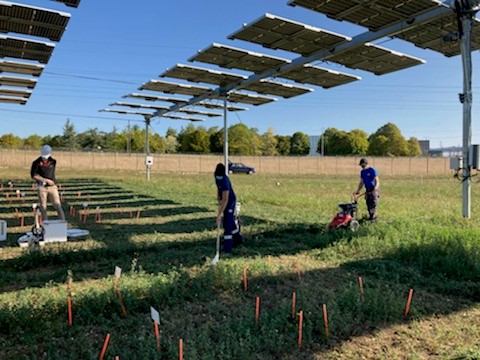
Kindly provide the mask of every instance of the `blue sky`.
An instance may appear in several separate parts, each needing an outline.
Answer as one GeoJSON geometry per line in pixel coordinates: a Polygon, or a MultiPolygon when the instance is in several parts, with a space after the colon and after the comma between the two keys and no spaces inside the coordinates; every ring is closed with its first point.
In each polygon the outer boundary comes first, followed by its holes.
{"type": "MultiPolygon", "coordinates": [[[[178,63],[217,69],[207,64],[186,62],[196,51],[207,47],[214,42],[291,59],[297,58],[296,54],[265,49],[257,45],[237,40],[228,40],[227,36],[266,13],[270,13],[349,36],[354,36],[365,31],[363,28],[329,19],[322,15],[302,8],[287,6],[287,0],[253,0],[231,1],[219,0],[143,0],[134,2],[113,0],[82,0],[78,9],[67,7],[60,3],[44,0],[22,0],[21,3],[69,12],[72,16],[63,38],[57,46],[26,106],[0,104],[1,133],[13,133],[23,137],[33,134],[46,135],[60,134],[68,117],[78,132],[92,128],[107,131],[126,128],[127,120],[140,121],[140,117],[97,112],[113,102],[122,100],[123,95],[133,92],[143,83],[156,78],[168,68],[178,63]]],[[[456,145],[461,144],[462,120],[462,107],[458,100],[458,93],[463,90],[461,56],[448,58],[438,53],[421,49],[400,40],[383,39],[374,43],[427,60],[426,64],[386,75],[378,76],[362,71],[348,69],[335,64],[316,64],[328,68],[362,76],[361,81],[326,90],[308,85],[316,90],[312,93],[289,99],[278,98],[277,102],[257,107],[247,106],[249,111],[229,115],[230,124],[241,122],[250,127],[256,127],[262,133],[271,127],[277,134],[286,135],[298,131],[318,136],[327,126],[349,131],[358,127],[370,133],[389,121],[398,125],[405,137],[415,136],[420,139],[430,139],[432,147],[456,145]]],[[[477,125],[480,62],[479,51],[473,52],[473,143],[480,143],[480,129],[477,125]]],[[[153,130],[163,135],[168,127],[179,129],[189,123],[157,118],[153,122],[153,130]]],[[[209,118],[203,125],[207,127],[222,125],[222,118],[209,118]]],[[[229,72],[245,73],[240,71],[224,69],[229,72]]]]}

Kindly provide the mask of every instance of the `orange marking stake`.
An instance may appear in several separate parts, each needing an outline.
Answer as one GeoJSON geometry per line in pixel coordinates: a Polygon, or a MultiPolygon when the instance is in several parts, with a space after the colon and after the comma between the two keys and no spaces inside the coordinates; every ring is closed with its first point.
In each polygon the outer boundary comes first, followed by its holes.
{"type": "Polygon", "coordinates": [[[125,305],[124,306],[123,298],[120,291],[118,290],[117,289],[117,293],[121,307],[122,312],[125,317],[127,316],[125,305]]]}
{"type": "Polygon", "coordinates": [[[359,276],[358,279],[359,285],[361,296],[361,300],[364,301],[365,301],[364,290],[363,285],[363,281],[361,276],[359,276]]]}
{"type": "Polygon", "coordinates": [[[81,197],[81,193],[82,192],[78,191],[77,196],[77,198],[80,198],[81,197]]]}
{"type": "Polygon", "coordinates": [[[19,217],[19,212],[18,208],[15,208],[16,219],[20,218],[19,217]]]}
{"type": "Polygon", "coordinates": [[[328,338],[329,336],[329,332],[328,319],[327,308],[326,304],[323,304],[323,315],[324,321],[325,333],[328,338]]]}
{"type": "Polygon", "coordinates": [[[71,297],[69,296],[68,295],[67,300],[68,316],[68,320],[69,326],[72,326],[73,324],[72,307],[71,301],[71,297]]]}
{"type": "Polygon", "coordinates": [[[156,341],[157,350],[160,351],[161,349],[160,342],[160,338],[159,327],[157,322],[154,322],[154,329],[155,333],[156,341]]]}
{"type": "Polygon", "coordinates": [[[300,311],[299,313],[299,317],[298,334],[298,345],[300,348],[302,344],[302,340],[303,324],[303,311],[300,311]]]}
{"type": "Polygon", "coordinates": [[[179,360],[183,360],[183,339],[179,339],[179,360]]]}
{"type": "Polygon", "coordinates": [[[136,219],[140,219],[141,210],[138,210],[136,215],[136,219]]]}
{"type": "Polygon", "coordinates": [[[154,323],[154,327],[156,339],[156,342],[158,351],[160,351],[160,335],[158,327],[160,320],[159,312],[152,307],[150,307],[151,313],[151,317],[154,323]]]}
{"type": "Polygon", "coordinates": [[[20,226],[23,227],[24,225],[24,215],[22,215],[20,219],[20,226]]]}
{"type": "Polygon", "coordinates": [[[292,303],[291,318],[294,319],[296,315],[296,292],[293,292],[292,295],[292,303]]]}
{"type": "Polygon", "coordinates": [[[133,213],[131,209],[130,212],[130,218],[133,218],[133,213]]]}
{"type": "Polygon", "coordinates": [[[299,281],[302,281],[302,276],[301,271],[300,269],[297,261],[295,261],[295,269],[296,269],[299,281]]]}
{"type": "Polygon", "coordinates": [[[260,297],[256,297],[256,301],[255,318],[255,322],[257,325],[259,321],[260,309],[260,297]]]}
{"type": "Polygon", "coordinates": [[[411,303],[413,296],[413,289],[410,289],[407,301],[406,306],[404,313],[404,317],[406,317],[408,315],[410,308],[411,303]]]}
{"type": "Polygon", "coordinates": [[[107,333],[106,337],[105,338],[104,342],[99,359],[99,360],[103,360],[105,355],[110,338],[110,333],[107,333]]]}
{"type": "Polygon", "coordinates": [[[247,268],[245,268],[243,272],[243,283],[244,291],[246,292],[248,288],[247,272],[247,268]]]}

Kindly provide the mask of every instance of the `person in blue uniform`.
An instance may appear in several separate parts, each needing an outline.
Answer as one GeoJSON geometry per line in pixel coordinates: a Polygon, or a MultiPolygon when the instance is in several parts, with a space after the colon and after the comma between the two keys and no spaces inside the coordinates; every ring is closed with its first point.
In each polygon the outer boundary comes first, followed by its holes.
{"type": "Polygon", "coordinates": [[[239,225],[234,215],[236,204],[236,196],[231,184],[230,180],[226,174],[224,164],[218,163],[214,173],[217,189],[218,211],[216,220],[217,226],[221,225],[223,216],[224,239],[223,244],[223,252],[231,253],[234,246],[237,246],[243,243],[243,238],[240,232],[239,225]]]}
{"type": "Polygon", "coordinates": [[[364,186],[366,191],[365,195],[366,203],[369,215],[369,220],[374,221],[377,217],[377,207],[379,199],[379,192],[380,182],[378,172],[374,167],[369,166],[368,159],[362,158],[359,163],[362,168],[360,175],[360,181],[357,188],[356,192],[354,192],[354,195],[358,195],[364,186]]]}

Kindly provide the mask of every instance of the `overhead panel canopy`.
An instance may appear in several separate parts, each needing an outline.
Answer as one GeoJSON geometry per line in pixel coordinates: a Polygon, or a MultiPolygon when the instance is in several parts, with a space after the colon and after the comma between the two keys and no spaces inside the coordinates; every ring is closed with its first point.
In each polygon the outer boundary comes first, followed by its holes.
{"type": "Polygon", "coordinates": [[[121,114],[134,115],[148,116],[152,116],[152,113],[139,111],[133,111],[127,110],[113,109],[107,108],[100,111],[105,112],[112,112],[121,114]]]}
{"type": "Polygon", "coordinates": [[[4,72],[20,74],[36,76],[40,76],[44,68],[44,65],[31,64],[27,63],[0,60],[0,72],[4,72]]]}
{"type": "MultiPolygon", "coordinates": [[[[412,43],[421,48],[428,49],[439,52],[449,57],[458,55],[461,53],[460,46],[460,40],[456,41],[445,41],[443,36],[459,32],[456,15],[453,12],[446,15],[429,21],[418,26],[414,26],[394,36],[412,43]]],[[[480,21],[475,18],[472,23],[471,46],[471,51],[480,50],[480,21]]]]}
{"type": "Polygon", "coordinates": [[[257,73],[261,73],[267,70],[282,66],[291,62],[290,60],[280,58],[245,50],[214,43],[208,48],[201,51],[196,55],[188,59],[188,61],[194,61],[208,63],[231,69],[233,68],[257,73]]]}
{"type": "Polygon", "coordinates": [[[229,102],[242,103],[250,104],[256,106],[266,104],[277,100],[274,98],[267,97],[242,93],[236,92],[229,92],[228,97],[229,102]]]}
{"type": "Polygon", "coordinates": [[[241,75],[207,69],[186,65],[181,64],[177,64],[174,68],[169,69],[159,76],[164,77],[168,77],[181,79],[199,83],[207,83],[222,86],[235,82],[240,81],[247,79],[247,77],[241,75]]]}
{"type": "Polygon", "coordinates": [[[0,35],[0,57],[4,58],[5,57],[15,58],[38,61],[46,64],[49,60],[55,47],[53,43],[34,41],[15,37],[11,37],[3,35],[0,35]]]}
{"type": "Polygon", "coordinates": [[[0,96],[10,96],[17,97],[28,98],[31,96],[32,92],[27,90],[19,90],[4,88],[0,87],[0,96]]]}
{"type": "Polygon", "coordinates": [[[418,15],[434,9],[442,5],[441,1],[433,0],[290,0],[287,5],[303,7],[326,15],[336,20],[343,20],[366,27],[373,31],[407,20],[411,19],[418,15]]]}
{"type": "Polygon", "coordinates": [[[162,92],[167,93],[189,95],[194,96],[198,96],[206,94],[212,91],[212,89],[205,87],[182,84],[156,80],[150,80],[149,82],[142,85],[138,90],[149,90],[162,92]]]}
{"type": "Polygon", "coordinates": [[[34,88],[37,82],[37,79],[29,78],[22,78],[14,77],[0,76],[0,85],[12,86],[17,87],[26,87],[32,89],[34,88]]]}
{"type": "Polygon", "coordinates": [[[375,45],[366,42],[364,45],[336,54],[328,58],[329,61],[338,63],[350,68],[359,69],[375,73],[377,75],[381,75],[400,70],[417,65],[424,64],[426,61],[397,52],[375,45]]]}
{"type": "Polygon", "coordinates": [[[214,113],[198,110],[183,108],[182,108],[175,111],[186,113],[192,115],[200,115],[210,117],[218,117],[223,115],[218,113],[214,113]]]}
{"type": "Polygon", "coordinates": [[[36,7],[0,0],[0,32],[9,33],[11,32],[34,36],[47,38],[53,41],[60,41],[70,18],[70,14],[62,12],[36,7]]]}
{"type": "Polygon", "coordinates": [[[0,103],[11,103],[16,104],[25,105],[27,101],[25,98],[21,98],[9,97],[0,96],[0,103]]]}
{"type": "Polygon", "coordinates": [[[280,96],[284,98],[289,98],[311,92],[313,91],[313,89],[291,85],[263,79],[259,81],[254,83],[249,84],[241,89],[256,92],[262,94],[267,94],[271,95],[280,96]]]}
{"type": "Polygon", "coordinates": [[[159,110],[168,110],[168,107],[164,106],[155,105],[149,104],[138,104],[136,103],[124,102],[119,101],[111,104],[109,105],[111,106],[124,106],[134,108],[139,108],[159,110]]]}
{"type": "MultiPolygon", "coordinates": [[[[223,104],[217,104],[206,102],[199,102],[194,105],[204,107],[210,109],[222,109],[224,108],[223,104]]],[[[248,108],[232,106],[228,105],[227,108],[228,111],[244,111],[248,110],[248,108]]]]}
{"type": "Polygon", "coordinates": [[[63,3],[68,6],[72,7],[77,8],[80,2],[80,0],[54,0],[54,1],[63,3]]]}
{"type": "Polygon", "coordinates": [[[136,93],[132,93],[132,94],[125,95],[122,97],[127,98],[127,97],[138,98],[143,99],[147,101],[160,101],[171,102],[175,104],[180,104],[187,103],[187,100],[182,99],[163,96],[159,96],[147,94],[136,93]]]}
{"type": "Polygon", "coordinates": [[[196,122],[200,122],[205,121],[202,119],[187,117],[173,115],[163,114],[162,117],[178,120],[184,120],[196,122]]]}
{"type": "Polygon", "coordinates": [[[263,17],[243,27],[243,28],[228,37],[230,39],[238,39],[258,44],[268,48],[285,50],[304,55],[308,55],[321,50],[329,49],[341,43],[352,40],[350,37],[338,34],[325,30],[269,14],[265,14],[263,17]]]}
{"type": "Polygon", "coordinates": [[[295,81],[299,83],[310,84],[322,87],[326,89],[356,81],[362,79],[358,76],[352,75],[315,66],[307,64],[302,67],[298,67],[287,72],[282,72],[279,77],[295,81]]]}

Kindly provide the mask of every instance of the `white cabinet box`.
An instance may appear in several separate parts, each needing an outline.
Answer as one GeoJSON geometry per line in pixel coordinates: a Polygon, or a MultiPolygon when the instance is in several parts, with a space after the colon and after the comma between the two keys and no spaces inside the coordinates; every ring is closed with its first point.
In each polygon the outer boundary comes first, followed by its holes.
{"type": "Polygon", "coordinates": [[[44,243],[55,242],[67,242],[67,222],[64,220],[45,220],[41,223],[44,229],[44,243]]]}

